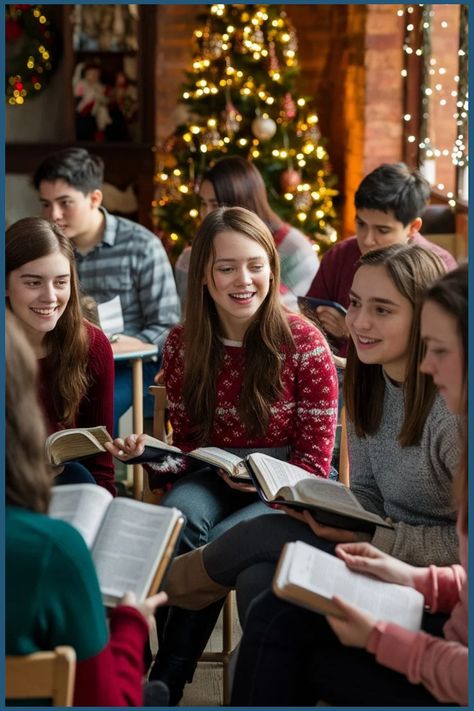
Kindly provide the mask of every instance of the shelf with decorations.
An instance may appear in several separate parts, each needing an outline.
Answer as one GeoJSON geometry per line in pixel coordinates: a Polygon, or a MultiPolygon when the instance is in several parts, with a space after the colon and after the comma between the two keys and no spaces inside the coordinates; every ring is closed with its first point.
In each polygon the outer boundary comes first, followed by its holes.
{"type": "MultiPolygon", "coordinates": [[[[7,132],[6,167],[8,173],[32,173],[38,163],[46,154],[71,145],[80,145],[102,157],[106,167],[106,181],[123,190],[132,184],[137,195],[139,208],[135,217],[145,225],[151,226],[150,211],[154,167],[155,93],[148,88],[154,85],[154,64],[148,60],[153,54],[156,42],[156,7],[152,5],[8,5],[6,9],[6,100],[9,111],[27,114],[33,121],[36,108],[41,112],[55,104],[58,117],[54,131],[45,132],[43,139],[37,130],[33,136],[17,131],[7,132]],[[18,51],[27,37],[28,57],[18,51]],[[9,67],[14,81],[9,81],[9,67]],[[37,67],[42,78],[39,83],[37,67]]],[[[16,115],[10,123],[17,124],[16,115]]]]}

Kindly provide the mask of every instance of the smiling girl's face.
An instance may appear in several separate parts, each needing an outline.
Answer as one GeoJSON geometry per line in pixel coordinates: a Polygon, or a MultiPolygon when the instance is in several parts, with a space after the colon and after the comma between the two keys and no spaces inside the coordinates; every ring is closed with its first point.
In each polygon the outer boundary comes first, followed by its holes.
{"type": "Polygon", "coordinates": [[[46,334],[54,329],[67,306],[70,296],[70,262],[60,251],[26,263],[17,269],[10,272],[7,278],[7,288],[6,292],[11,310],[17,318],[21,321],[30,342],[34,347],[42,343],[46,334]]]}
{"type": "Polygon", "coordinates": [[[366,364],[380,364],[390,379],[402,383],[405,379],[409,353],[409,340],[413,317],[413,309],[409,300],[400,294],[384,267],[380,265],[375,266],[363,265],[356,271],[350,293],[350,303],[346,317],[346,323],[360,360],[366,364]]]}
{"type": "Polygon", "coordinates": [[[216,235],[213,242],[214,254],[208,265],[204,281],[214,302],[226,336],[231,339],[241,341],[248,327],[266,298],[270,290],[271,269],[268,256],[265,250],[259,243],[239,232],[229,230],[216,235]]]}

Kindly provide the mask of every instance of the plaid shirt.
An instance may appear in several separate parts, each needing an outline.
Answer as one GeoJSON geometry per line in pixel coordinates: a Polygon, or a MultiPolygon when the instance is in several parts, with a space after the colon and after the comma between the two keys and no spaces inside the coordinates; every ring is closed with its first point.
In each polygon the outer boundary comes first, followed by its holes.
{"type": "Polygon", "coordinates": [[[101,208],[105,218],[105,228],[102,240],[95,248],[86,254],[82,254],[75,250],[77,266],[82,292],[91,296],[100,304],[119,295],[124,321],[124,334],[136,337],[145,342],[155,343],[161,347],[170,328],[180,321],[180,308],[172,269],[165,251],[159,239],[144,227],[128,219],[111,215],[101,208]]]}

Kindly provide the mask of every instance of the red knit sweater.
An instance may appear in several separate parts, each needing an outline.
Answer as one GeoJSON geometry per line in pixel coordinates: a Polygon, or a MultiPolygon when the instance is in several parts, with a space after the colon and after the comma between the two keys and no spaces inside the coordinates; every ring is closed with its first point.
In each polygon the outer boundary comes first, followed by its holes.
{"type": "MultiPolygon", "coordinates": [[[[284,389],[282,396],[273,406],[269,423],[265,435],[258,437],[249,435],[237,411],[237,405],[241,390],[246,362],[244,349],[238,345],[226,345],[223,365],[216,381],[216,407],[210,441],[205,444],[224,448],[245,448],[258,449],[274,447],[290,446],[291,451],[290,462],[318,475],[327,477],[330,469],[337,415],[337,376],[328,345],[323,335],[315,326],[297,315],[289,315],[289,321],[295,344],[291,352],[282,352],[282,378],[284,389]]],[[[182,399],[182,388],[184,364],[183,333],[185,326],[181,325],[172,329],[165,344],[163,360],[166,386],[173,432],[173,443],[185,451],[195,448],[191,434],[191,422],[182,399]]]]}

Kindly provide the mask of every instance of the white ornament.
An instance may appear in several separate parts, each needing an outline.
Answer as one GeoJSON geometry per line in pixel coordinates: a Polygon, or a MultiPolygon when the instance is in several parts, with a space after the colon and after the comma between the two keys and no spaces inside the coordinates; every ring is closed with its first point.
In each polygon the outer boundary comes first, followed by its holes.
{"type": "Polygon", "coordinates": [[[265,118],[261,116],[257,116],[253,121],[251,125],[252,132],[256,138],[263,141],[271,139],[275,135],[277,128],[275,121],[269,117],[265,118]]]}

